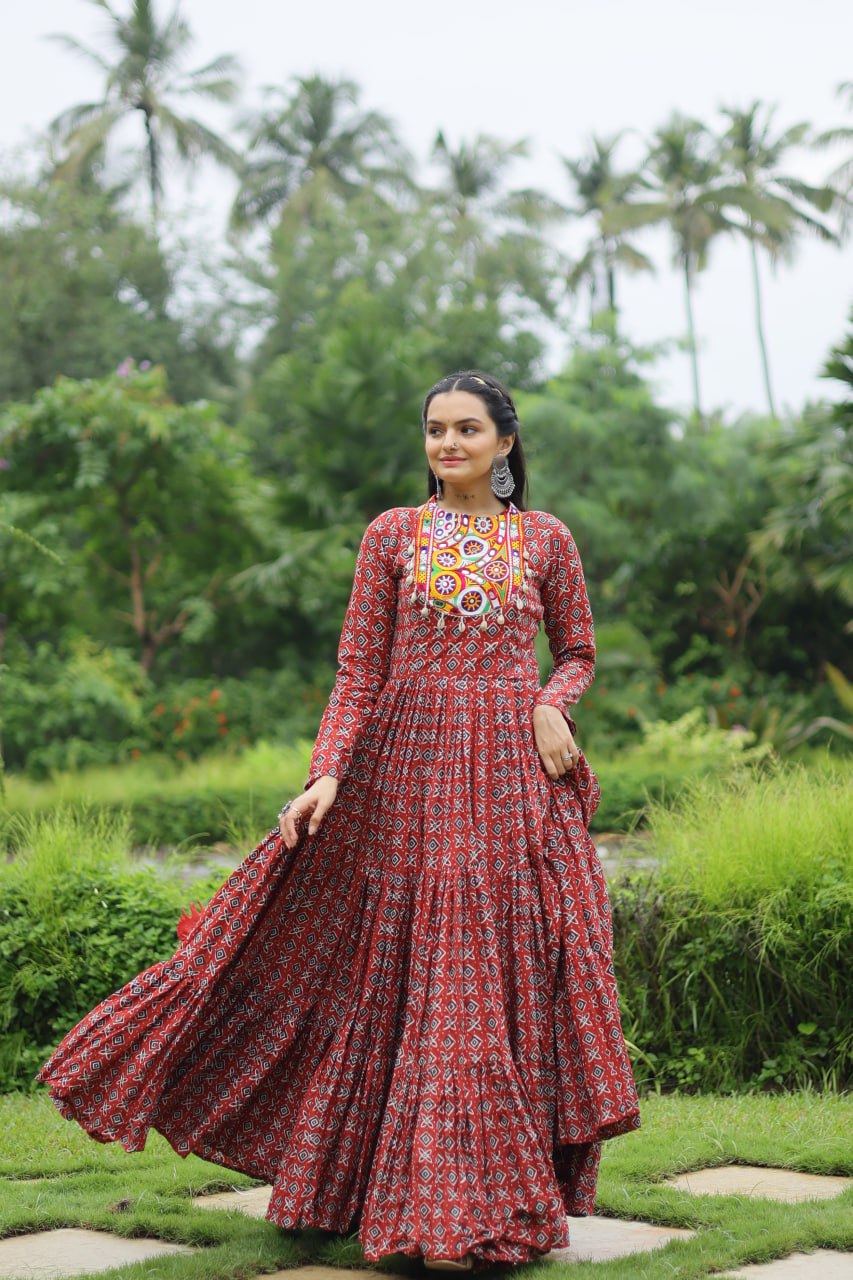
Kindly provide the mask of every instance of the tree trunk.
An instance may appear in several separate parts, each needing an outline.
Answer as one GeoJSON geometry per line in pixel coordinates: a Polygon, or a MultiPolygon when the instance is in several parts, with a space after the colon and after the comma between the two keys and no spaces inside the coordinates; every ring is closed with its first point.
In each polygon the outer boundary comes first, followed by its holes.
{"type": "Polygon", "coordinates": [[[699,378],[698,357],[696,342],[691,290],[692,284],[689,255],[685,252],[684,261],[685,295],[688,331],[688,343],[691,360],[695,415],[700,424],[705,426],[704,416],[702,412],[699,378]]]}
{"type": "Polygon", "coordinates": [[[152,225],[156,230],[159,208],[160,180],[160,156],[155,123],[153,115],[149,108],[142,107],[144,118],[147,142],[147,152],[150,206],[152,225]]]}
{"type": "Polygon", "coordinates": [[[609,331],[612,339],[616,338],[618,328],[615,289],[615,272],[612,251],[608,245],[605,251],[605,261],[609,317],[609,331]]]}
{"type": "Polygon", "coordinates": [[[771,383],[768,358],[763,323],[763,315],[760,278],[756,247],[754,240],[751,235],[749,240],[753,279],[756,321],[762,364],[763,374],[769,412],[773,419],[778,419],[771,383]]]}

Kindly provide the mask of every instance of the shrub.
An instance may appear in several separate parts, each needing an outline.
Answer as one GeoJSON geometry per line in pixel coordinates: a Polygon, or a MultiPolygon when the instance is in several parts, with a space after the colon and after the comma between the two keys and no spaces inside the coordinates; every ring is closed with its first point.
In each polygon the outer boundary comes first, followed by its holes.
{"type": "MultiPolygon", "coordinates": [[[[0,1091],[29,1085],[35,1072],[65,1033],[90,1009],[142,969],[172,954],[177,947],[176,922],[190,894],[178,881],[167,881],[149,868],[134,867],[127,858],[128,827],[125,819],[92,811],[75,813],[63,812],[17,822],[18,857],[0,870],[0,1091]]],[[[202,898],[210,895],[216,883],[199,885],[202,898]]]]}
{"type": "Polygon", "coordinates": [[[853,987],[849,980],[853,955],[853,807],[850,803],[850,770],[828,762],[820,772],[796,766],[764,776],[697,782],[671,806],[652,806],[652,839],[662,863],[655,875],[626,876],[612,887],[617,969],[626,1035],[638,1049],[640,1077],[658,1086],[713,1090],[765,1085],[846,1087],[853,1079],[853,987]]]}

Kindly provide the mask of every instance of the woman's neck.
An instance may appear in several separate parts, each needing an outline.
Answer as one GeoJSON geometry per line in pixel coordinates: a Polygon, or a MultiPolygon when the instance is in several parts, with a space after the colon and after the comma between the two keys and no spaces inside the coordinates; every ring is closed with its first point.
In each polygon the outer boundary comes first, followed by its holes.
{"type": "Polygon", "coordinates": [[[445,481],[442,496],[435,499],[442,509],[459,514],[466,514],[471,516],[503,514],[507,508],[492,492],[490,481],[487,477],[485,486],[456,486],[445,481]]]}

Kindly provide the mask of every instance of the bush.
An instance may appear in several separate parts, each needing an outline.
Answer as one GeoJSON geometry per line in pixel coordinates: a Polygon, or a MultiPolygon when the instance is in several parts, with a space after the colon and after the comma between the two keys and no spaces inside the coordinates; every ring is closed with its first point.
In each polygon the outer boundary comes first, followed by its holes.
{"type": "MultiPolygon", "coordinates": [[[[840,1089],[853,1083],[853,836],[849,768],[831,763],[809,774],[799,766],[762,777],[698,783],[676,804],[652,809],[653,839],[662,857],[659,871],[620,877],[611,886],[617,971],[624,1023],[641,1088],[717,1091],[810,1085],[840,1089]]],[[[174,952],[176,918],[191,896],[187,889],[134,866],[127,856],[128,821],[92,811],[16,819],[17,859],[0,867],[0,1089],[28,1086],[39,1065],[69,1028],[99,1001],[141,970],[174,952]]],[[[217,873],[195,887],[192,895],[206,901],[223,877],[217,873]]]]}
{"type": "Polygon", "coordinates": [[[310,736],[316,731],[333,675],[318,666],[311,679],[285,665],[275,671],[255,670],[243,677],[199,678],[153,684],[127,649],[101,647],[85,637],[72,640],[63,654],[45,641],[30,649],[20,643],[13,646],[4,678],[3,701],[4,754],[6,767],[43,780],[55,772],[125,762],[155,751],[186,762],[226,746],[238,749],[265,738],[288,740],[310,736]]]}
{"type": "MultiPolygon", "coordinates": [[[[166,881],[149,868],[134,868],[127,858],[128,830],[126,820],[93,812],[57,814],[18,822],[17,841],[20,851],[16,861],[0,868],[0,1091],[29,1086],[34,1073],[64,1035],[89,1010],[141,970],[176,951],[176,923],[189,892],[178,883],[166,881]]],[[[204,898],[216,885],[199,886],[204,898]]]]}
{"type": "Polygon", "coordinates": [[[853,964],[853,822],[849,766],[827,763],[819,773],[796,766],[759,778],[698,782],[671,807],[652,806],[652,839],[662,863],[658,872],[621,878],[612,887],[617,969],[625,1032],[638,1051],[640,1078],[659,1087],[716,1090],[767,1085],[846,1088],[853,1080],[853,986],[848,978],[853,964]]]}

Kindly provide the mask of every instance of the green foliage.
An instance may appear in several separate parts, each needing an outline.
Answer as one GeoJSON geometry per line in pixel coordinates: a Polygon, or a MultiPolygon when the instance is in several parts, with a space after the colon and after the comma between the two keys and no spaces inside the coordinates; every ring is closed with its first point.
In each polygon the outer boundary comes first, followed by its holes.
{"type": "Polygon", "coordinates": [[[15,861],[0,869],[0,1090],[26,1084],[46,1053],[71,1026],[98,1001],[153,961],[167,957],[176,947],[174,928],[185,896],[178,885],[159,878],[149,869],[132,870],[125,857],[130,833],[126,819],[82,807],[76,812],[57,813],[29,821],[19,820],[14,838],[18,851],[15,861]]]}
{"type": "MultiPolygon", "coordinates": [[[[197,645],[215,637],[216,609],[229,594],[229,576],[247,565],[254,543],[249,525],[252,496],[257,494],[237,435],[217,421],[215,408],[203,403],[180,407],[168,397],[161,369],[135,370],[129,363],[109,378],[82,382],[65,379],[37,394],[32,403],[9,406],[0,420],[0,449],[8,462],[2,488],[29,501],[31,532],[49,545],[59,543],[73,563],[70,579],[74,594],[51,592],[63,623],[74,623],[114,643],[132,645],[145,673],[180,635],[185,645],[197,645]]],[[[5,609],[14,619],[29,608],[19,581],[4,583],[5,609]]]]}
{"type": "Polygon", "coordinates": [[[3,716],[7,767],[26,770],[34,777],[45,777],[54,769],[79,769],[89,765],[110,762],[121,755],[124,743],[143,733],[143,702],[147,681],[133,655],[126,650],[99,648],[85,635],[69,641],[67,656],[61,656],[54,645],[41,640],[30,653],[24,646],[15,646],[10,654],[11,663],[3,682],[3,716]]]}
{"type": "Polygon", "coordinates": [[[20,181],[0,185],[0,323],[0,404],[28,398],[60,377],[100,379],[116,369],[128,356],[166,366],[175,396],[183,402],[209,393],[236,376],[229,345],[214,317],[201,307],[182,321],[175,318],[170,302],[180,261],[174,253],[169,258],[147,229],[119,210],[116,192],[63,185],[32,186],[20,181]]]}
{"type": "Polygon", "coordinates": [[[272,827],[284,799],[300,790],[307,775],[310,743],[286,747],[262,740],[244,750],[230,749],[186,764],[162,754],[133,756],[126,764],[54,773],[49,781],[37,782],[12,774],[8,778],[0,831],[5,847],[11,851],[21,837],[20,820],[46,819],[57,814],[69,814],[82,821],[90,810],[127,822],[131,844],[162,847],[210,845],[222,840],[252,846],[272,827]]]}
{"type": "Polygon", "coordinates": [[[712,1090],[769,1085],[847,1088],[853,1078],[853,996],[847,977],[853,953],[853,815],[849,801],[850,769],[829,762],[819,774],[793,767],[755,779],[745,776],[730,781],[698,781],[671,805],[651,807],[652,839],[662,863],[656,874],[627,877],[613,885],[615,951],[626,1035],[639,1051],[641,1073],[659,1087],[712,1090]]]}

